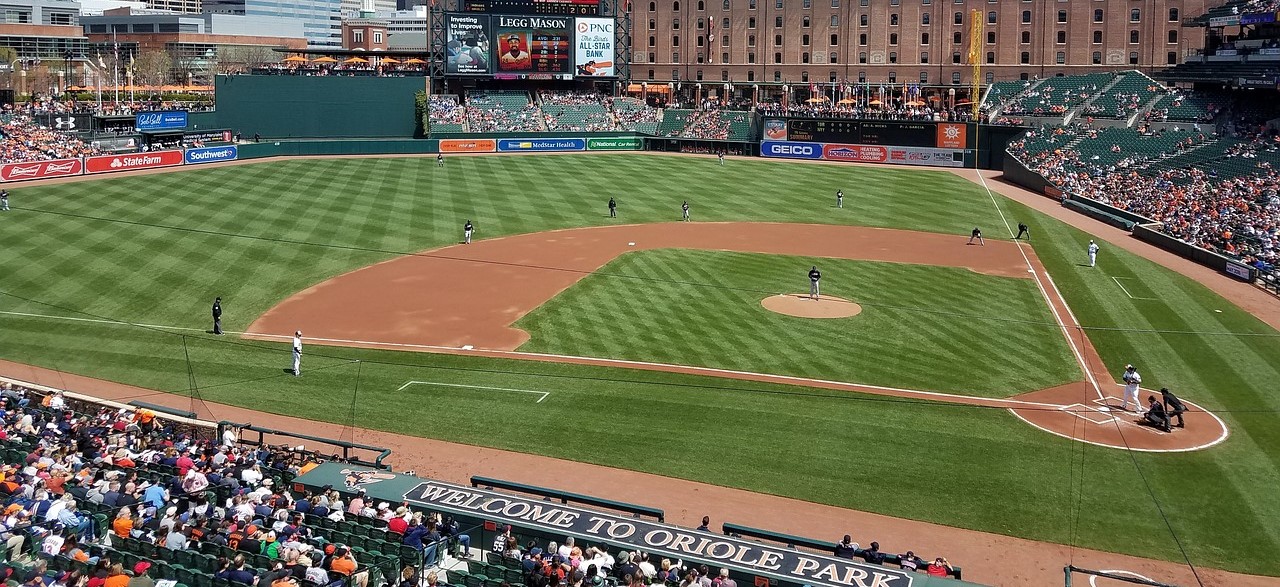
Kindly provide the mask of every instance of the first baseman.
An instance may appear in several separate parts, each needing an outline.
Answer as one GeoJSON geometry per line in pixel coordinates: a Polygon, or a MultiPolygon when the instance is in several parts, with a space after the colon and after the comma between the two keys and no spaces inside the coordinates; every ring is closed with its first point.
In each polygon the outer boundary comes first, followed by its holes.
{"type": "Polygon", "coordinates": [[[821,278],[821,273],[814,265],[808,273],[811,284],[810,293],[810,298],[814,300],[818,300],[820,296],[820,289],[819,282],[821,278]]]}

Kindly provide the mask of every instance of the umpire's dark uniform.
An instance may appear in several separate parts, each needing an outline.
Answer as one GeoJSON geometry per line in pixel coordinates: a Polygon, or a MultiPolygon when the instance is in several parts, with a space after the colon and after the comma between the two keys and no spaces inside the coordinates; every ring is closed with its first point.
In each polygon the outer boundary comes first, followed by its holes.
{"type": "Polygon", "coordinates": [[[1184,422],[1182,414],[1187,410],[1185,404],[1170,391],[1166,388],[1161,388],[1162,400],[1165,407],[1167,416],[1170,420],[1176,416],[1177,422],[1176,426],[1180,428],[1184,428],[1184,422]]]}
{"type": "Polygon", "coordinates": [[[223,334],[221,327],[221,321],[222,311],[220,303],[220,297],[216,297],[212,307],[212,314],[214,326],[213,327],[213,333],[217,335],[223,334]]]}
{"type": "Polygon", "coordinates": [[[1024,223],[1019,222],[1018,227],[1018,233],[1014,240],[1021,239],[1025,235],[1029,236],[1029,230],[1028,226],[1024,223]]]}

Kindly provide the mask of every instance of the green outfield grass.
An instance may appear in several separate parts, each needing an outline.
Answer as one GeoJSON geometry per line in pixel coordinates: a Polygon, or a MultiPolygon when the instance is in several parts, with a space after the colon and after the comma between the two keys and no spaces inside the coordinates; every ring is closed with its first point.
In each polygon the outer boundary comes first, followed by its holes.
{"type": "MultiPolygon", "coordinates": [[[[1280,576],[1280,505],[1273,492],[1280,475],[1280,398],[1273,393],[1280,363],[1276,332],[1190,280],[1105,245],[1096,270],[1080,267],[1088,235],[1001,199],[1004,213],[1031,226],[1035,248],[1083,323],[1098,328],[1090,335],[1113,373],[1126,362],[1138,363],[1149,386],[1169,385],[1196,403],[1218,410],[1233,436],[1214,450],[1179,455],[1129,454],[1068,441],[1027,427],[1005,411],[631,370],[310,346],[303,378],[286,377],[287,345],[204,336],[210,299],[223,295],[228,329],[241,329],[276,301],[334,274],[410,251],[456,242],[463,220],[472,218],[481,237],[606,223],[603,201],[616,194],[625,223],[677,219],[679,200],[690,198],[695,219],[869,224],[965,234],[976,224],[991,238],[999,237],[1000,218],[984,191],[946,173],[732,160],[723,168],[703,159],[658,156],[454,157],[443,172],[424,159],[366,159],[282,162],[11,190],[14,209],[0,218],[0,313],[0,357],[188,395],[193,380],[202,399],[329,421],[610,465],[975,529],[1181,561],[1183,556],[1156,508],[1157,500],[1193,564],[1280,576]],[[192,328],[179,334],[145,327],[13,315],[13,311],[192,328]],[[426,384],[395,391],[409,380],[523,389],[551,394],[540,404],[533,394],[426,384]],[[1139,281],[1160,300],[1132,300],[1115,285],[1114,275],[1139,281]],[[844,211],[835,211],[830,196],[837,186],[847,193],[844,211]]],[[[977,378],[973,366],[957,360],[951,368],[977,378]]],[[[832,528],[831,537],[850,532],[865,542],[858,528],[832,528]]]]}
{"type": "Polygon", "coordinates": [[[1084,376],[1032,280],[987,276],[959,268],[709,251],[661,250],[625,254],[515,323],[533,337],[519,350],[683,364],[994,397],[1004,397],[1079,380],[1084,376]],[[863,313],[848,319],[817,320],[784,316],[764,309],[759,301],[774,294],[802,292],[805,272],[812,261],[822,265],[823,293],[859,302],[863,313]]]}

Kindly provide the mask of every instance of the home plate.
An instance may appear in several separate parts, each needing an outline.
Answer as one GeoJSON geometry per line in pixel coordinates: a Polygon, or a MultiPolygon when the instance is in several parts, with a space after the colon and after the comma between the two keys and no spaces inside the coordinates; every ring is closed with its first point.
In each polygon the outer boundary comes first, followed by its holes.
{"type": "Polygon", "coordinates": [[[628,246],[634,246],[637,244],[634,242],[630,242],[629,241],[628,246]]]}

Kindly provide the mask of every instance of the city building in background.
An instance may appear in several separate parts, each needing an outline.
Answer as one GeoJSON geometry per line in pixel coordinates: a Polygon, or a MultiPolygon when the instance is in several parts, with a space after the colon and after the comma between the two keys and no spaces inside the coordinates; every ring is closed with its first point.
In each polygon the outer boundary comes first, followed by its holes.
{"type": "Polygon", "coordinates": [[[834,82],[843,81],[939,84],[969,84],[970,11],[977,10],[983,26],[979,55],[987,82],[1136,68],[1151,73],[1175,64],[1201,47],[1203,34],[1184,34],[1183,20],[1205,13],[1207,0],[1069,0],[633,0],[630,4],[631,74],[634,81],[834,82]]]}
{"type": "Polygon", "coordinates": [[[204,0],[202,6],[205,13],[247,16],[256,21],[262,17],[271,17],[295,19],[302,21],[304,36],[311,47],[340,47],[342,42],[341,33],[341,0],[294,0],[287,2],[283,0],[204,0]]]}

